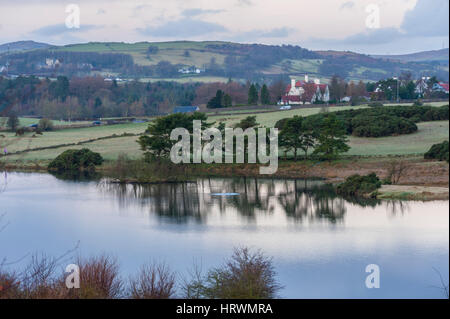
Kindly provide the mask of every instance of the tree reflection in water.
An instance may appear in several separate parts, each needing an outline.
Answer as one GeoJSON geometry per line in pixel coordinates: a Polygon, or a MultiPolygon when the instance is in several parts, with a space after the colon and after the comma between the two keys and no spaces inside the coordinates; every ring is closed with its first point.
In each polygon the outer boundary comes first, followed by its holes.
{"type": "Polygon", "coordinates": [[[295,222],[314,222],[323,221],[333,224],[344,221],[348,205],[354,205],[362,207],[374,207],[381,204],[386,205],[387,210],[393,212],[403,211],[408,208],[407,203],[401,202],[383,202],[378,200],[368,199],[344,198],[336,194],[334,187],[320,181],[306,180],[294,180],[243,178],[231,178],[227,179],[215,178],[197,179],[197,183],[172,183],[139,185],[135,184],[114,184],[104,180],[98,184],[102,191],[117,198],[121,207],[138,204],[151,214],[155,214],[165,221],[171,223],[185,223],[190,222],[205,223],[208,216],[214,212],[224,215],[231,210],[236,211],[239,216],[249,222],[255,222],[258,217],[272,215],[276,212],[280,212],[295,222]],[[238,196],[213,196],[214,193],[238,193],[238,196]]]}

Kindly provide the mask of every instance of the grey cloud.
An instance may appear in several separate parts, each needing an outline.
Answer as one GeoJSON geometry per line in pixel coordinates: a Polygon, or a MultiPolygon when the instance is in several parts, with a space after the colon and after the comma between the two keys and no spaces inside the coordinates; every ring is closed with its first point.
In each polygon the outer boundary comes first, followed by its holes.
{"type": "Polygon", "coordinates": [[[241,6],[252,6],[253,4],[254,3],[250,0],[238,0],[238,5],[241,6]]]}
{"type": "Polygon", "coordinates": [[[254,30],[247,32],[243,33],[246,37],[251,38],[255,37],[256,38],[281,38],[288,37],[290,32],[295,30],[285,27],[281,27],[283,28],[277,28],[270,30],[254,30]]]}
{"type": "Polygon", "coordinates": [[[416,6],[411,10],[406,13],[404,19],[400,28],[390,28],[368,29],[364,32],[359,33],[342,39],[311,39],[311,41],[318,43],[338,44],[347,45],[377,45],[391,43],[397,40],[413,39],[417,37],[444,37],[449,35],[448,25],[449,21],[449,5],[448,0],[418,0],[416,6]]]}
{"type": "Polygon", "coordinates": [[[54,25],[50,25],[39,28],[31,32],[31,34],[41,36],[56,36],[69,33],[75,33],[88,31],[90,30],[102,28],[102,26],[92,25],[87,25],[81,24],[79,29],[75,28],[68,28],[63,24],[58,24],[54,25]]]}
{"type": "Polygon", "coordinates": [[[449,36],[449,0],[418,0],[416,7],[406,13],[401,28],[403,30],[408,34],[418,36],[449,36]]]}
{"type": "Polygon", "coordinates": [[[190,17],[194,17],[199,15],[208,14],[215,14],[220,13],[225,11],[223,10],[206,10],[198,8],[194,8],[192,9],[188,9],[183,11],[182,14],[183,16],[190,17]]]}
{"type": "Polygon", "coordinates": [[[199,36],[212,33],[224,32],[228,30],[224,26],[214,23],[198,20],[186,18],[181,18],[183,19],[168,22],[162,25],[154,27],[147,27],[143,29],[137,29],[138,32],[144,35],[150,36],[161,37],[174,37],[178,38],[191,37],[199,36]]]}
{"type": "Polygon", "coordinates": [[[351,44],[379,44],[388,43],[403,36],[404,36],[398,29],[394,28],[381,28],[379,29],[370,29],[365,32],[350,36],[340,41],[340,43],[351,44]]]}
{"type": "Polygon", "coordinates": [[[341,11],[342,10],[347,9],[350,9],[354,7],[355,5],[356,4],[352,1],[348,1],[344,3],[340,6],[341,11]]]}
{"type": "Polygon", "coordinates": [[[290,32],[294,31],[296,30],[284,27],[282,28],[277,28],[270,30],[253,30],[245,32],[238,33],[228,38],[227,40],[230,41],[244,42],[257,41],[258,39],[271,38],[285,38],[289,36],[290,32]]]}

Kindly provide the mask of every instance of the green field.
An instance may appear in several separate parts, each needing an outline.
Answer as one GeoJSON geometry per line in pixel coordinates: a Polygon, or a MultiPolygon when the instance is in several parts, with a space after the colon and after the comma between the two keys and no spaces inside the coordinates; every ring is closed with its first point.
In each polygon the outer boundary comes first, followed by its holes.
{"type": "MultiPolygon", "coordinates": [[[[432,145],[449,139],[449,121],[438,121],[436,122],[427,122],[418,124],[419,131],[413,134],[378,138],[369,138],[349,137],[349,144],[352,148],[346,155],[376,156],[424,154],[432,145]]],[[[3,133],[6,137],[0,139],[0,147],[7,145],[9,153],[41,147],[49,147],[63,144],[83,142],[93,139],[126,133],[139,134],[143,133],[147,127],[148,123],[130,123],[117,125],[61,130],[50,132],[45,132],[43,136],[33,138],[31,133],[27,133],[24,137],[17,137],[12,133],[3,133]]],[[[104,139],[78,145],[26,152],[0,159],[9,162],[22,162],[47,161],[52,159],[66,149],[77,149],[86,147],[101,154],[108,160],[115,160],[120,153],[125,153],[132,158],[139,158],[142,154],[136,141],[138,136],[127,136],[104,139]]],[[[255,114],[259,123],[265,126],[271,127],[280,119],[297,115],[306,116],[320,112],[321,108],[305,108],[295,110],[272,112],[255,114]]],[[[209,116],[209,120],[217,122],[221,121],[226,122],[229,127],[249,115],[237,114],[228,116],[219,115],[209,116]]],[[[330,107],[328,111],[335,111],[349,109],[356,107],[330,107]]],[[[363,108],[368,106],[360,106],[357,108],[363,108]]]]}
{"type": "Polygon", "coordinates": [[[226,82],[230,79],[224,77],[214,76],[209,76],[194,75],[190,76],[185,76],[178,78],[140,78],[139,81],[144,82],[150,82],[167,81],[171,81],[179,83],[194,83],[198,82],[205,83],[226,82]]]}
{"type": "MultiPolygon", "coordinates": [[[[312,108],[306,108],[296,109],[284,111],[271,112],[259,113],[255,113],[257,122],[262,125],[268,127],[273,127],[278,120],[289,117],[292,117],[296,115],[302,116],[306,116],[319,113],[322,109],[318,107],[312,108]]],[[[235,111],[237,115],[230,115],[226,116],[218,114],[219,115],[211,115],[208,117],[210,121],[223,122],[227,123],[228,126],[231,126],[237,123],[241,120],[246,117],[251,116],[251,114],[238,114],[246,111],[235,111]]],[[[367,108],[367,106],[345,106],[343,107],[329,107],[328,110],[331,111],[339,111],[343,110],[363,108],[367,108]]]]}
{"type": "Polygon", "coordinates": [[[148,125],[145,123],[129,124],[122,124],[107,126],[91,127],[87,128],[69,129],[48,132],[44,132],[43,136],[33,137],[31,132],[22,137],[17,137],[12,133],[1,133],[7,137],[5,138],[0,138],[0,143],[2,146],[6,144],[9,153],[23,150],[72,143],[76,143],[107,136],[110,136],[114,134],[119,135],[126,133],[139,134],[144,132],[148,125]]]}
{"type": "MultiPolygon", "coordinates": [[[[20,117],[19,120],[19,126],[28,126],[34,124],[38,124],[40,119],[20,117]]],[[[70,122],[66,121],[56,120],[52,120],[53,124],[56,126],[64,126],[80,124],[87,124],[92,122],[84,121],[70,122]]],[[[5,129],[6,124],[8,119],[4,117],[0,117],[0,129],[5,129]]]]}
{"type": "Polygon", "coordinates": [[[146,42],[132,43],[100,43],[96,42],[90,43],[71,45],[60,47],[55,50],[60,51],[85,52],[112,53],[119,53],[130,54],[133,58],[134,62],[139,65],[154,65],[162,61],[168,61],[173,64],[193,65],[200,67],[209,63],[213,57],[219,65],[223,65],[226,55],[212,52],[205,50],[206,45],[222,43],[224,42],[202,42],[178,41],[176,42],[164,42],[150,43],[146,42]],[[155,54],[151,54],[150,59],[147,55],[146,51],[150,45],[158,47],[159,51],[155,54]],[[189,51],[190,57],[184,56],[185,51],[189,51]]]}
{"type": "Polygon", "coordinates": [[[449,140],[449,121],[437,121],[435,122],[430,122],[418,123],[418,132],[411,134],[387,137],[375,138],[363,138],[351,136],[349,145],[351,146],[350,151],[346,154],[351,155],[374,156],[397,155],[422,154],[428,151],[433,144],[440,143],[445,140],[449,140]]]}

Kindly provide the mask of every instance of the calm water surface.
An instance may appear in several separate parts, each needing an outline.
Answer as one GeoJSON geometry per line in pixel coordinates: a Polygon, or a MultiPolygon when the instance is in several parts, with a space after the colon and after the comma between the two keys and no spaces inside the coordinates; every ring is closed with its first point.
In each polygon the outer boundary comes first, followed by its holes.
{"type": "Polygon", "coordinates": [[[203,269],[220,265],[236,246],[248,246],[261,249],[268,255],[273,256],[279,281],[285,286],[280,295],[287,298],[444,298],[438,271],[447,285],[449,278],[449,201],[421,202],[409,202],[349,201],[337,196],[330,187],[318,181],[257,179],[199,179],[196,184],[173,184],[142,186],[129,186],[113,185],[100,181],[72,181],[59,179],[49,174],[8,173],[0,178],[0,214],[6,227],[0,234],[0,258],[5,256],[12,261],[30,253],[41,252],[57,256],[80,243],[78,253],[84,256],[107,253],[118,257],[124,276],[136,272],[141,264],[154,260],[167,262],[182,276],[195,263],[201,263],[203,269]],[[365,285],[366,274],[365,269],[368,264],[378,264],[381,271],[381,289],[367,289],[365,285]],[[239,193],[231,197],[214,196],[213,193],[239,193]]]}

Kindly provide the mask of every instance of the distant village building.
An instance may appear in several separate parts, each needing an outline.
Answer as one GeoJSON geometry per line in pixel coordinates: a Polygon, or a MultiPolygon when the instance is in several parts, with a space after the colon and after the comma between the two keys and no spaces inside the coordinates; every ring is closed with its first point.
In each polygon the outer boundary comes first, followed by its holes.
{"type": "Polygon", "coordinates": [[[192,113],[200,110],[198,106],[177,106],[179,107],[175,107],[173,111],[174,114],[179,113],[192,113]]]}
{"type": "Polygon", "coordinates": [[[440,83],[435,83],[432,88],[433,91],[436,92],[442,92],[448,94],[449,94],[449,83],[439,82],[440,83]]]}
{"type": "Polygon", "coordinates": [[[416,81],[416,84],[415,93],[422,99],[429,89],[428,81],[430,80],[430,77],[422,77],[420,80],[416,81]]]}
{"type": "Polygon", "coordinates": [[[184,74],[199,74],[205,71],[194,66],[190,67],[184,67],[179,69],[178,72],[184,74]]]}
{"type": "Polygon", "coordinates": [[[287,87],[285,95],[282,98],[282,104],[313,104],[319,102],[328,103],[330,99],[329,88],[327,84],[321,84],[319,79],[314,79],[314,81],[310,81],[308,75],[305,75],[304,81],[298,81],[295,79],[291,79],[291,84],[287,87]]]}
{"type": "Polygon", "coordinates": [[[57,59],[46,58],[46,66],[49,68],[53,68],[57,67],[61,65],[61,62],[57,59]]]}

